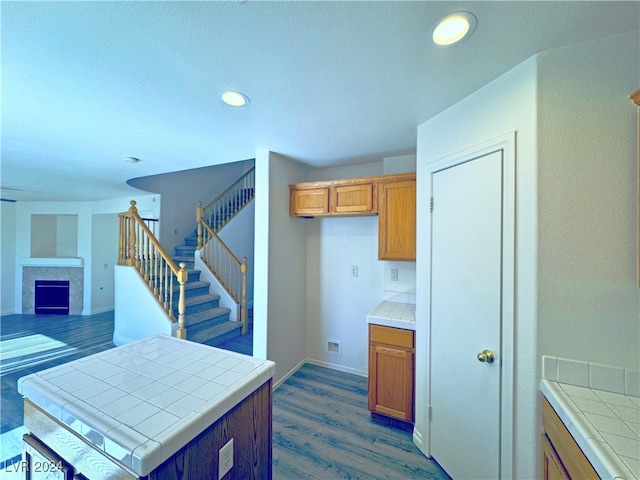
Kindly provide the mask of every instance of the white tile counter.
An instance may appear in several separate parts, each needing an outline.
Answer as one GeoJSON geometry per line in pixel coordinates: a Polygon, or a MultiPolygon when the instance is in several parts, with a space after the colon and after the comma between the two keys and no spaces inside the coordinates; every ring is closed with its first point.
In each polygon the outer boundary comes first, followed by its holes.
{"type": "Polygon", "coordinates": [[[545,356],[543,360],[543,378],[541,382],[541,390],[598,474],[602,479],[640,479],[640,398],[638,390],[638,378],[640,374],[636,371],[545,356]]]}
{"type": "Polygon", "coordinates": [[[164,335],[157,335],[144,340],[123,346],[23,377],[18,382],[18,391],[37,406],[62,423],[96,448],[106,453],[140,476],[146,475],[175,453],[273,376],[276,365],[272,362],[164,335]]]}
{"type": "Polygon", "coordinates": [[[379,325],[406,329],[415,331],[415,304],[389,301],[383,301],[370,312],[367,316],[367,322],[379,325]]]}

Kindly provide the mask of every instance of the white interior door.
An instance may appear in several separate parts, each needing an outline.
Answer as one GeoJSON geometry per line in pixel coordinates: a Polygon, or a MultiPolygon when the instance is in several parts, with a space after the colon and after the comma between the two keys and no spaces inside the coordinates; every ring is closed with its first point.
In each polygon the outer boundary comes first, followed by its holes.
{"type": "Polygon", "coordinates": [[[436,172],[432,174],[432,190],[433,202],[431,240],[431,341],[430,345],[431,417],[431,454],[454,479],[500,479],[501,310],[503,197],[503,152],[498,151],[436,172]],[[489,350],[496,359],[492,362],[479,360],[478,353],[489,350]]]}

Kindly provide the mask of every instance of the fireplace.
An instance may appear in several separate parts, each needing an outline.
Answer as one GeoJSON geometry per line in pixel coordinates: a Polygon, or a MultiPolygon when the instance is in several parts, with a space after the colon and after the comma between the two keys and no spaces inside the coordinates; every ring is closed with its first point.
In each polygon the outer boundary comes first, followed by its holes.
{"type": "Polygon", "coordinates": [[[83,315],[84,279],[84,269],[81,263],[77,264],[73,263],[66,259],[53,259],[47,263],[47,259],[22,259],[23,268],[22,277],[22,314],[36,314],[35,304],[36,294],[35,289],[36,281],[63,281],[68,282],[68,315],[83,315]]]}
{"type": "Polygon", "coordinates": [[[35,280],[35,300],[34,304],[35,314],[48,314],[69,315],[69,280],[35,280]]]}

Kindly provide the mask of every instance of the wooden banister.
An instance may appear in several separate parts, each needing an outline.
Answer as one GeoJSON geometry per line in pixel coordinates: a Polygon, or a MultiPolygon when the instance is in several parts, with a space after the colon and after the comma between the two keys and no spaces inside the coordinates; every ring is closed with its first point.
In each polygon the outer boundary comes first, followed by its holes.
{"type": "Polygon", "coordinates": [[[178,326],[175,335],[179,338],[186,339],[186,330],[184,317],[186,308],[185,297],[185,285],[188,275],[185,262],[177,266],[162,246],[152,230],[148,227],[148,222],[157,222],[153,219],[144,219],[139,216],[136,205],[136,201],[132,200],[128,211],[119,214],[120,225],[118,265],[134,266],[145,281],[172,322],[177,322],[178,326]],[[178,315],[176,320],[173,309],[174,281],[179,284],[177,308],[178,315]]]}

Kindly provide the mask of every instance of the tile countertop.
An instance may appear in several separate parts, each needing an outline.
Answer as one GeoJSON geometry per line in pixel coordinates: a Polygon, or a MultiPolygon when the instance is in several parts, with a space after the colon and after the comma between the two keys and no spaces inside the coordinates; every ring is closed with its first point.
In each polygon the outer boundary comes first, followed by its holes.
{"type": "Polygon", "coordinates": [[[165,335],[157,335],[143,340],[99,353],[21,378],[18,382],[18,391],[33,403],[64,424],[98,449],[104,451],[140,476],[145,476],[221,417],[274,375],[275,363],[165,335]]]}
{"type": "Polygon", "coordinates": [[[380,325],[393,327],[411,330],[415,330],[415,304],[389,301],[383,301],[367,315],[367,322],[380,325]]]}
{"type": "Polygon", "coordinates": [[[640,479],[640,398],[638,390],[639,372],[615,367],[543,356],[543,378],[541,382],[541,391],[554,409],[600,477],[604,479],[640,479]]]}

